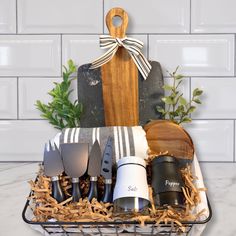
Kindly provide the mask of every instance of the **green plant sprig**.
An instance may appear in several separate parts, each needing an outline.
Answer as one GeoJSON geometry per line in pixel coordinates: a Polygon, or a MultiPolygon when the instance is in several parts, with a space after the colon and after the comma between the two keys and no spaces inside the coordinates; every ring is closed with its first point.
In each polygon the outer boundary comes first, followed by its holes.
{"type": "Polygon", "coordinates": [[[80,126],[80,119],[83,108],[82,104],[77,100],[72,103],[70,100],[70,95],[73,91],[73,89],[70,89],[71,83],[75,78],[71,78],[72,74],[76,72],[77,68],[72,60],[68,60],[68,67],[63,66],[63,81],[59,83],[54,82],[55,86],[48,94],[52,97],[52,101],[47,104],[42,103],[41,101],[37,100],[35,105],[37,109],[41,111],[41,117],[42,117],[48,120],[50,124],[51,124],[56,128],[60,130],[64,128],[69,128],[76,127],[80,126]]]}
{"type": "Polygon", "coordinates": [[[183,97],[183,93],[180,92],[179,89],[180,84],[183,82],[184,76],[180,74],[176,74],[179,67],[177,67],[175,71],[171,73],[169,71],[168,73],[173,80],[173,81],[172,85],[167,85],[167,84],[163,86],[164,90],[170,93],[170,95],[168,96],[163,97],[162,100],[165,104],[167,109],[163,109],[163,108],[159,106],[157,107],[157,111],[161,113],[164,118],[172,121],[178,124],[191,122],[192,120],[189,115],[195,111],[196,110],[196,106],[192,104],[201,104],[199,97],[202,95],[203,91],[198,88],[195,88],[192,93],[191,99],[189,102],[183,97]]]}

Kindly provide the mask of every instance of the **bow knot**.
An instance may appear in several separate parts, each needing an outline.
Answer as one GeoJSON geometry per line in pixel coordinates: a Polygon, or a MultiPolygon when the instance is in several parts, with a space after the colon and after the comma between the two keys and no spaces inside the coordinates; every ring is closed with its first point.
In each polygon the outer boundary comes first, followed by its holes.
{"type": "Polygon", "coordinates": [[[124,48],[124,45],[122,41],[125,39],[116,38],[116,42],[118,43],[118,46],[123,46],[124,48]]]}
{"type": "Polygon", "coordinates": [[[119,47],[124,47],[128,52],[145,80],[148,76],[151,70],[151,65],[142,53],[141,51],[143,47],[143,43],[139,40],[127,37],[121,38],[115,38],[109,35],[101,35],[100,38],[100,47],[103,49],[108,49],[108,51],[103,55],[93,62],[90,68],[90,69],[94,69],[103,65],[112,59],[119,47]]]}

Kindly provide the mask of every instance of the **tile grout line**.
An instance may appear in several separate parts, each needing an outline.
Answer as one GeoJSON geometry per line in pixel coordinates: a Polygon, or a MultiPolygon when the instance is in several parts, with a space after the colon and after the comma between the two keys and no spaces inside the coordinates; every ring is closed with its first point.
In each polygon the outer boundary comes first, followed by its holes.
{"type": "Polygon", "coordinates": [[[235,164],[235,119],[233,122],[233,161],[235,164]]]}
{"type": "Polygon", "coordinates": [[[60,44],[61,50],[60,54],[61,58],[60,62],[61,64],[61,69],[60,67],[61,75],[59,76],[63,77],[63,61],[62,56],[63,52],[62,54],[63,48],[63,43],[62,42],[63,38],[61,33],[60,38],[60,44]]]}
{"type": "Polygon", "coordinates": [[[33,78],[31,77],[36,78],[61,78],[61,74],[60,76],[42,76],[36,75],[38,76],[31,75],[23,76],[13,75],[15,76],[10,75],[12,76],[0,76],[0,80],[2,78],[17,78],[15,77],[22,78],[33,78]]]}
{"type": "MultiPolygon", "coordinates": [[[[205,36],[209,35],[210,36],[214,35],[227,36],[229,35],[234,36],[235,34],[234,32],[228,33],[180,33],[172,32],[174,33],[164,32],[142,32],[144,33],[136,32],[129,32],[128,30],[127,34],[130,35],[148,35],[146,34],[158,36],[160,35],[163,36],[193,36],[205,36]]],[[[31,35],[35,36],[44,35],[61,35],[59,34],[68,35],[99,35],[102,33],[100,32],[63,32],[59,31],[61,32],[52,32],[48,33],[44,32],[25,33],[21,33],[18,35],[26,35],[24,36],[31,35]]],[[[1,34],[4,35],[17,35],[17,33],[4,33],[6,34],[1,34]]],[[[105,29],[105,24],[103,21],[103,23],[105,29]]]]}
{"type": "MultiPolygon", "coordinates": [[[[32,161],[25,160],[21,161],[17,161],[13,160],[7,161],[2,161],[1,159],[0,164],[9,163],[29,163],[29,164],[33,163],[31,164],[36,163],[40,163],[43,162],[38,160],[32,161]]],[[[204,164],[221,164],[219,163],[226,164],[233,164],[236,162],[228,161],[203,161],[199,160],[199,163],[204,164]]]]}
{"type": "MultiPolygon", "coordinates": [[[[196,121],[234,121],[236,118],[206,118],[202,119],[198,118],[196,119],[194,118],[191,120],[196,121]]],[[[37,118],[24,118],[19,120],[26,121],[32,121],[36,120],[34,121],[41,120],[45,120],[47,119],[37,118]]],[[[0,117],[0,121],[5,121],[3,120],[12,121],[16,121],[19,119],[10,119],[12,118],[7,119],[3,118],[2,120],[0,117]]]]}
{"type": "Polygon", "coordinates": [[[206,164],[204,163],[211,164],[221,163],[228,164],[234,164],[234,162],[232,161],[200,161],[199,159],[199,163],[206,164]]]}
{"type": "Polygon", "coordinates": [[[102,19],[102,23],[103,33],[104,35],[105,27],[104,21],[105,11],[105,4],[104,0],[103,0],[102,9],[103,7],[102,11],[103,11],[102,17],[103,15],[102,19]]]}
{"type": "Polygon", "coordinates": [[[234,121],[232,120],[236,119],[235,117],[231,118],[196,118],[198,119],[193,118],[193,120],[198,121],[234,121]]]}
{"type": "Polygon", "coordinates": [[[189,11],[190,9],[189,18],[190,16],[189,21],[189,34],[193,33],[191,32],[192,30],[191,24],[192,18],[191,20],[192,16],[191,17],[192,13],[192,0],[190,0],[190,7],[189,11]]]}
{"type": "MultiPolygon", "coordinates": [[[[28,164],[33,163],[40,163],[42,162],[38,160],[32,161],[27,160],[19,161],[14,160],[6,161],[0,160],[0,164],[9,163],[30,163],[28,164]]],[[[205,161],[199,160],[199,163],[206,164],[215,164],[219,163],[230,164],[236,163],[232,161],[215,161],[217,160],[213,161],[215,160],[211,161],[205,161]]]]}
{"type": "Polygon", "coordinates": [[[16,36],[18,33],[18,0],[15,0],[16,6],[16,36]]]}
{"type": "Polygon", "coordinates": [[[40,118],[29,118],[15,119],[7,119],[3,118],[5,119],[0,119],[0,121],[25,121],[23,122],[28,121],[46,121],[46,119],[40,118]]]}
{"type": "MultiPolygon", "coordinates": [[[[235,78],[235,75],[229,76],[228,75],[224,76],[214,76],[210,75],[206,76],[202,75],[195,76],[191,75],[183,75],[186,77],[197,78],[201,79],[210,78],[214,79],[215,78],[219,78],[226,79],[235,78]]],[[[169,78],[169,76],[164,75],[165,78],[169,78]]]]}
{"type": "MultiPolygon", "coordinates": [[[[7,36],[11,36],[14,35],[14,36],[18,35],[25,36],[56,36],[54,35],[58,36],[62,34],[65,35],[76,35],[80,36],[99,35],[101,34],[101,32],[99,33],[93,33],[95,32],[88,33],[84,32],[86,33],[72,33],[64,32],[66,33],[61,32],[51,33],[53,32],[47,33],[40,33],[34,32],[36,33],[19,33],[21,34],[14,33],[10,33],[0,34],[1,35],[7,36]]],[[[140,34],[138,35],[145,35],[145,33],[140,34]]],[[[132,34],[134,34],[133,32],[132,34]]]]}
{"type": "Polygon", "coordinates": [[[17,84],[17,92],[16,90],[17,94],[17,120],[21,119],[19,117],[19,77],[17,77],[17,82],[16,80],[17,84]]]}
{"type": "MultiPolygon", "coordinates": [[[[32,77],[37,78],[58,78],[62,76],[58,76],[52,75],[53,76],[41,75],[43,76],[37,75],[13,75],[7,76],[9,75],[3,75],[5,76],[0,76],[0,80],[2,78],[13,78],[17,77],[22,78],[22,77],[24,78],[28,78],[32,77]]],[[[236,75],[230,76],[198,76],[184,75],[185,77],[202,79],[209,78],[215,79],[213,78],[223,79],[221,80],[226,79],[232,79],[236,77],[236,75]]],[[[166,75],[162,76],[165,78],[169,78],[169,76],[164,76],[166,75]]]]}
{"type": "MultiPolygon", "coordinates": [[[[133,33],[127,32],[128,35],[145,35],[150,34],[148,35],[153,35],[160,36],[158,35],[165,36],[193,36],[191,35],[198,36],[217,35],[222,35],[220,36],[229,35],[234,36],[235,34],[234,32],[228,33],[177,33],[173,32],[173,33],[166,32],[159,33],[161,32],[142,32],[144,33],[136,32],[131,32],[133,33]]],[[[33,33],[19,33],[21,34],[14,33],[10,33],[0,34],[3,35],[7,36],[14,35],[20,35],[25,36],[30,35],[30,36],[49,35],[61,35],[59,34],[68,35],[99,35],[102,33],[88,32],[54,32],[46,33],[42,32],[42,33],[35,32],[33,33]]],[[[104,27],[105,27],[104,21],[103,23],[104,27]]]]}
{"type": "MultiPolygon", "coordinates": [[[[192,84],[192,79],[193,78],[189,77],[189,96],[188,94],[189,98],[189,102],[191,100],[191,96],[192,84]]],[[[190,117],[192,120],[192,115],[190,112],[190,117]]]]}
{"type": "Polygon", "coordinates": [[[236,34],[234,34],[234,61],[233,59],[234,63],[234,76],[236,76],[236,46],[235,48],[236,40],[236,34]]]}
{"type": "Polygon", "coordinates": [[[19,164],[24,163],[26,163],[26,165],[29,164],[40,163],[43,161],[15,161],[11,160],[13,161],[0,161],[0,164],[10,163],[14,164],[13,163],[19,164]]]}

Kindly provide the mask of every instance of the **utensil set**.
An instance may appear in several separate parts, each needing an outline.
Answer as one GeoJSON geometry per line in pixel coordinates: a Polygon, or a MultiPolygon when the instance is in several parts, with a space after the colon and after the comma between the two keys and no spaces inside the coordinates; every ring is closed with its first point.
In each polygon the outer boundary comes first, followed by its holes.
{"type": "MultiPolygon", "coordinates": [[[[146,171],[146,166],[145,162],[142,158],[135,156],[130,156],[121,158],[118,163],[115,189],[113,196],[112,185],[112,167],[113,139],[109,135],[103,154],[97,139],[93,144],[89,153],[89,143],[70,143],[60,144],[60,151],[55,144],[49,141],[45,146],[44,155],[44,171],[45,175],[51,178],[52,186],[52,197],[61,202],[65,200],[65,196],[60,185],[59,177],[64,171],[71,178],[72,186],[72,201],[77,202],[81,197],[81,193],[79,185],[79,178],[87,172],[90,179],[90,184],[87,196],[90,202],[93,198],[98,199],[98,186],[97,181],[100,174],[104,179],[104,193],[100,200],[103,202],[114,202],[114,210],[120,213],[125,213],[135,211],[145,211],[149,204],[149,198],[146,171]]],[[[170,156],[156,156],[152,162],[152,180],[153,196],[156,206],[162,207],[171,206],[177,208],[183,208],[184,198],[182,191],[184,184],[180,172],[177,159],[170,156]]]]}
{"type": "Polygon", "coordinates": [[[112,150],[113,142],[111,137],[109,137],[104,151],[103,155],[99,144],[97,140],[94,143],[89,154],[89,143],[70,143],[60,144],[60,151],[54,142],[53,144],[50,140],[45,146],[44,151],[44,174],[49,177],[51,177],[52,185],[52,197],[56,199],[59,203],[65,200],[65,196],[62,190],[60,183],[59,176],[64,172],[71,178],[72,186],[72,201],[77,202],[81,197],[81,193],[79,185],[79,178],[87,172],[90,177],[90,185],[88,195],[89,202],[94,198],[98,198],[98,189],[97,182],[98,176],[102,175],[104,178],[104,194],[101,199],[101,201],[106,202],[112,202],[112,191],[111,187],[112,169],[112,150]]]}

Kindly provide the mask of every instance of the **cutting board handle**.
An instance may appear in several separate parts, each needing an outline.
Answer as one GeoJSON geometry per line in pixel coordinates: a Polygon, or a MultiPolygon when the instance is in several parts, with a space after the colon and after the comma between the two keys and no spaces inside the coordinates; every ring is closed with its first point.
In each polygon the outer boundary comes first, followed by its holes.
{"type": "MultiPolygon", "coordinates": [[[[138,70],[133,60],[126,49],[123,47],[119,47],[114,55],[110,61],[105,64],[101,66],[102,89],[104,110],[105,126],[135,126],[139,124],[138,89],[138,70]]],[[[119,38],[124,38],[126,35],[126,30],[128,26],[128,14],[121,8],[112,8],[106,16],[106,23],[111,36],[119,38]],[[118,16],[122,18],[122,24],[116,27],[113,22],[113,17],[118,16]]]]}
{"type": "Polygon", "coordinates": [[[124,9],[120,8],[113,8],[107,13],[106,18],[106,24],[108,29],[111,36],[116,37],[122,38],[126,36],[126,32],[128,25],[128,15],[124,9]],[[120,25],[119,26],[115,26],[113,23],[113,17],[114,17],[116,16],[120,17],[122,21],[120,25]]]}

